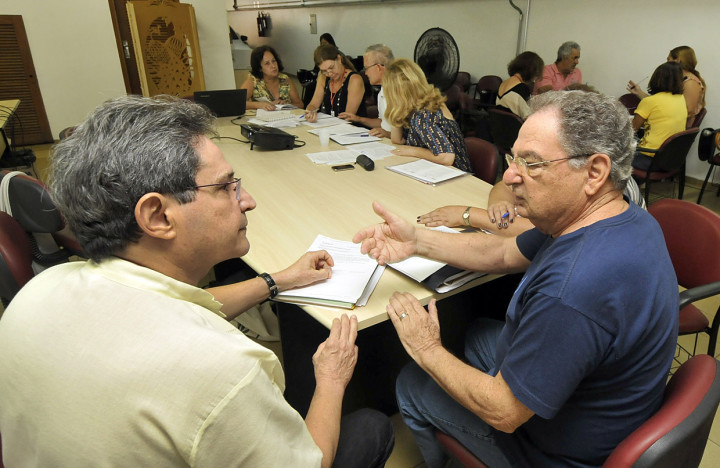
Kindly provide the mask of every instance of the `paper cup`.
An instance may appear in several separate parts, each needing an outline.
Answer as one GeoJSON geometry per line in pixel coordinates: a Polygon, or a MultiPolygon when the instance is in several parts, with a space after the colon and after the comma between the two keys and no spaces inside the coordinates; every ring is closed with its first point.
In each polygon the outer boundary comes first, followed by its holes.
{"type": "Polygon", "coordinates": [[[329,144],[330,134],[329,129],[325,128],[321,128],[318,133],[319,135],[320,145],[324,147],[328,146],[329,144]]]}

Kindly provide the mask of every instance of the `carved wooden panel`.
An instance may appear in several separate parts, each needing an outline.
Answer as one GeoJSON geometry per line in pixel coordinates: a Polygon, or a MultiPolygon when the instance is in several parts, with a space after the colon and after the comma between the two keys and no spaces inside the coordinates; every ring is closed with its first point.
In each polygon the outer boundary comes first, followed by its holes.
{"type": "Polygon", "coordinates": [[[168,94],[178,96],[186,96],[205,89],[200,51],[194,12],[192,5],[171,1],[156,0],[147,2],[141,1],[128,1],[127,7],[143,93],[144,97],[161,94],[168,94]]]}

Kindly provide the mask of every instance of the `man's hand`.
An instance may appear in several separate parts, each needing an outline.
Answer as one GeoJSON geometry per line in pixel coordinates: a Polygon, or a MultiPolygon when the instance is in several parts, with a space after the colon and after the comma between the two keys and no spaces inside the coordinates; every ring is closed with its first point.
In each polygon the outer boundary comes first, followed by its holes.
{"type": "Polygon", "coordinates": [[[368,227],[355,234],[353,242],[358,243],[362,242],[361,253],[368,254],[382,265],[402,260],[416,253],[417,241],[415,227],[403,219],[389,212],[377,202],[373,202],[373,210],[386,222],[368,227]]]}
{"type": "Polygon", "coordinates": [[[335,264],[332,258],[325,250],[319,251],[307,252],[294,263],[284,270],[272,275],[280,291],[308,285],[332,277],[332,271],[331,267],[335,264]]]}
{"type": "Polygon", "coordinates": [[[391,320],[406,351],[419,365],[423,366],[423,359],[427,352],[442,346],[440,335],[440,329],[435,298],[430,301],[427,312],[416,298],[410,294],[394,292],[386,309],[391,320]]]}
{"type": "Polygon", "coordinates": [[[312,359],[314,367],[317,389],[327,389],[343,392],[353,373],[358,358],[358,349],[355,343],[358,325],[357,318],[353,315],[350,319],[345,313],[338,319],[334,319],[331,328],[329,336],[326,341],[320,344],[312,359]]]}
{"type": "Polygon", "coordinates": [[[418,216],[417,222],[428,227],[434,227],[441,226],[454,227],[463,226],[462,216],[467,207],[465,206],[460,206],[452,205],[438,208],[428,213],[418,216]]]}

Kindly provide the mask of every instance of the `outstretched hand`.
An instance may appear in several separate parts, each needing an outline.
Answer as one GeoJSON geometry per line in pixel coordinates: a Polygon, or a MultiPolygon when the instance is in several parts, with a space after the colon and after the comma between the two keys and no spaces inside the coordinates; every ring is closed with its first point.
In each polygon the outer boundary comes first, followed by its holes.
{"type": "Polygon", "coordinates": [[[386,222],[361,229],[353,238],[353,242],[361,243],[361,253],[368,254],[381,265],[396,262],[412,256],[417,250],[417,241],[415,227],[403,219],[388,211],[379,202],[373,202],[373,210],[386,222]]]}

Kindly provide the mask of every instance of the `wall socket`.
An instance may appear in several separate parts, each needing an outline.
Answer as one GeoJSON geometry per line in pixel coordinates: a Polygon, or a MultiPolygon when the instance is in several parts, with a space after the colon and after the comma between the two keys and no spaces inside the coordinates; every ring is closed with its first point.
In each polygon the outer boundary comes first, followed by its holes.
{"type": "Polygon", "coordinates": [[[310,14],[310,33],[313,34],[317,34],[317,19],[316,14],[310,14]]]}

